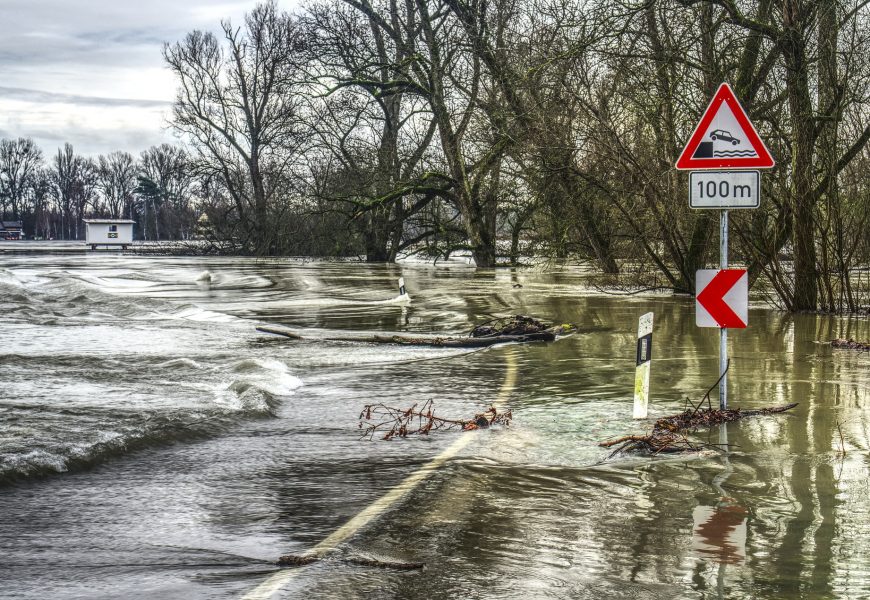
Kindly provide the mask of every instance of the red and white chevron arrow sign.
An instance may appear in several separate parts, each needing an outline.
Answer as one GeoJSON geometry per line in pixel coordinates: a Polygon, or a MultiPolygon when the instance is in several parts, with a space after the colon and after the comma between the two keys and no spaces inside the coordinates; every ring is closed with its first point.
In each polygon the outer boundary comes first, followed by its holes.
{"type": "Polygon", "coordinates": [[[748,323],[748,278],[746,269],[726,269],[722,270],[697,270],[696,275],[696,325],[700,327],[739,328],[746,328],[748,323]]]}

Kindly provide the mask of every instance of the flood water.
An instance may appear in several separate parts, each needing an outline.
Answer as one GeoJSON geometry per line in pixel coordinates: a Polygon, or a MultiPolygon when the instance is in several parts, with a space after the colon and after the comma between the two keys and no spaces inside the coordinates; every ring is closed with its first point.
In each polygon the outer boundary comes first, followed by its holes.
{"type": "Polygon", "coordinates": [[[869,356],[820,344],[834,337],[870,338],[868,319],[785,314],[753,304],[749,329],[731,332],[731,407],[753,408],[799,402],[790,414],[752,418],[695,437],[732,444],[729,452],[662,458],[609,456],[597,443],[650,426],[631,419],[637,317],[655,311],[651,418],[683,410],[686,396],[696,401],[716,379],[718,334],[695,326],[692,298],[664,296],[608,296],[593,289],[580,271],[543,269],[480,271],[461,265],[376,265],[234,258],[154,258],[100,254],[6,253],[0,261],[0,596],[11,598],[215,598],[266,597],[258,586],[281,575],[277,598],[870,598],[870,505],[869,356]],[[462,335],[486,317],[518,313],[579,325],[580,332],[555,343],[505,346],[476,351],[382,346],[320,340],[294,341],[258,333],[255,325],[269,323],[307,329],[315,339],[351,332],[417,332],[462,335]],[[437,431],[428,438],[361,441],[357,417],[367,402],[407,406],[430,399],[443,417],[468,418],[496,401],[514,412],[511,427],[474,432],[437,431]],[[273,564],[282,553],[304,554],[455,443],[463,435],[470,441],[382,511],[358,526],[322,562],[283,570],[273,564]],[[426,563],[424,571],[402,571],[359,564],[355,558],[426,563]],[[411,303],[392,302],[398,276],[404,276],[411,303]]]}

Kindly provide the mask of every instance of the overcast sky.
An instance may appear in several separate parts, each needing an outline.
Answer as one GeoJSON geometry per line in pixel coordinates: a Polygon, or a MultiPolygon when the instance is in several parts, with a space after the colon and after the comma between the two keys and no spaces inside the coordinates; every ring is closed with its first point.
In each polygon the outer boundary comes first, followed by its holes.
{"type": "Polygon", "coordinates": [[[191,29],[217,30],[223,17],[241,25],[243,14],[256,4],[252,0],[0,0],[0,138],[32,137],[49,157],[66,141],[73,144],[77,152],[90,156],[115,150],[127,150],[135,155],[149,146],[176,139],[166,124],[176,85],[162,60],[162,43],[180,40],[191,29]]]}

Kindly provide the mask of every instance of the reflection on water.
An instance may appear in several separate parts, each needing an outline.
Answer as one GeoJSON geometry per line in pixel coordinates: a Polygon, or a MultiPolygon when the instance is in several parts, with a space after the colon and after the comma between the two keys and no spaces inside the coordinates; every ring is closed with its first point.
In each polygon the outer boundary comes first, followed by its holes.
{"type": "Polygon", "coordinates": [[[631,418],[636,322],[641,313],[655,311],[655,351],[651,380],[651,418],[682,410],[686,396],[696,400],[716,378],[718,342],[715,332],[694,327],[693,300],[661,296],[616,298],[590,291],[578,271],[478,270],[459,266],[330,264],[248,259],[177,259],[0,254],[0,383],[0,538],[2,595],[13,597],[237,597],[267,578],[277,555],[310,549],[462,435],[475,435],[468,447],[388,512],[345,542],[333,558],[295,571],[282,595],[309,598],[857,598],[870,596],[870,454],[866,406],[870,381],[867,356],[816,343],[838,337],[870,339],[867,319],[781,314],[755,306],[747,330],[731,332],[731,406],[751,408],[799,401],[793,413],[752,419],[696,434],[704,441],[729,443],[729,452],[665,458],[620,457],[607,461],[597,442],[643,428],[631,418]],[[253,327],[262,321],[329,331],[463,333],[488,316],[514,313],[578,323],[581,333],[556,343],[496,348],[474,352],[283,340],[258,334],[253,327]],[[487,406],[503,387],[508,353],[520,371],[507,404],[515,415],[511,429],[385,442],[359,440],[356,428],[360,407],[373,400],[405,406],[431,398],[441,415],[465,417],[487,406]],[[426,572],[398,572],[345,563],[346,556],[426,562],[426,572]],[[404,276],[411,303],[392,303],[397,277],[404,276]]]}
{"type": "Polygon", "coordinates": [[[741,564],[745,559],[747,509],[743,506],[728,504],[726,498],[724,504],[716,506],[696,506],[693,512],[693,548],[701,558],[710,559],[718,563],[733,564],[741,564]]]}

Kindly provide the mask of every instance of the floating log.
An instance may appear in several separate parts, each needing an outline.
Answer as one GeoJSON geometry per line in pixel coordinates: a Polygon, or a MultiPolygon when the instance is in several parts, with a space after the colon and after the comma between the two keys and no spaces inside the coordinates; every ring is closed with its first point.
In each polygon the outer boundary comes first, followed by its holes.
{"type": "MultiPolygon", "coordinates": [[[[425,568],[425,564],[420,562],[408,562],[384,561],[376,559],[359,557],[345,557],[340,561],[352,564],[386,569],[407,570],[421,570],[425,568]]],[[[276,563],[279,566],[303,566],[324,560],[326,557],[310,554],[304,554],[302,555],[284,555],[279,558],[276,563]]]]}
{"type": "Polygon", "coordinates": [[[422,335],[412,336],[395,334],[391,335],[355,335],[351,336],[307,337],[295,330],[279,326],[256,326],[257,331],[281,336],[296,340],[312,340],[436,347],[455,348],[478,348],[507,343],[550,342],[556,340],[557,336],[566,335],[576,331],[576,327],[570,324],[554,325],[547,325],[530,317],[518,315],[513,317],[493,319],[474,328],[467,337],[431,336],[422,335]]]}
{"type": "Polygon", "coordinates": [[[832,348],[855,350],[861,352],[870,352],[870,342],[861,342],[851,339],[836,339],[831,341],[832,348]]]}

